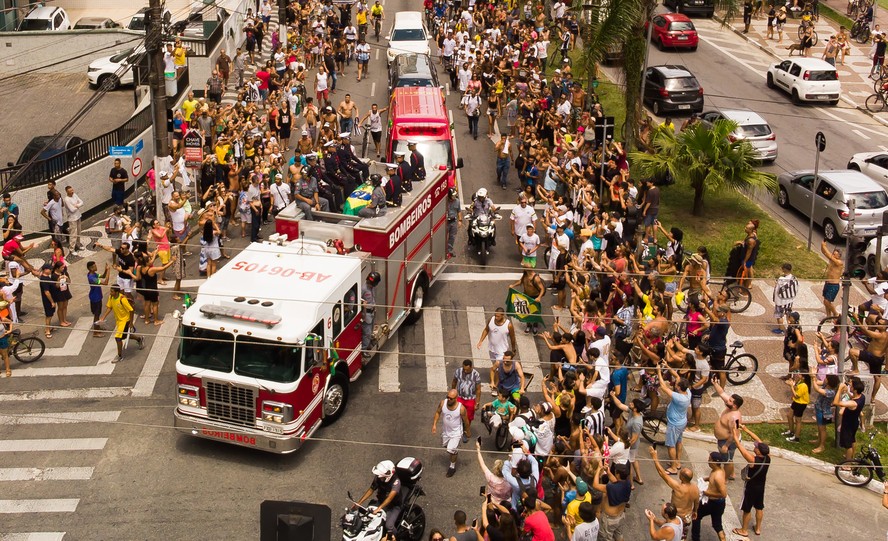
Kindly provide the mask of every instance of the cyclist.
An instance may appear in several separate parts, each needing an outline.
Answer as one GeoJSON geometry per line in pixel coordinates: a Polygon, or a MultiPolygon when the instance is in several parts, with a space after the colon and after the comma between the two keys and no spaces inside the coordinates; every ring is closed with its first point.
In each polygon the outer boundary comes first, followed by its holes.
{"type": "Polygon", "coordinates": [[[349,25],[344,28],[343,33],[347,44],[346,63],[349,64],[355,53],[355,48],[358,38],[358,31],[356,27],[350,23],[349,25]]]}
{"type": "Polygon", "coordinates": [[[401,490],[402,484],[396,473],[395,464],[389,460],[383,460],[372,469],[373,479],[370,486],[361,498],[355,503],[360,506],[375,493],[378,504],[371,512],[376,513],[386,510],[386,533],[394,534],[401,509],[401,490]]]}
{"type": "Polygon", "coordinates": [[[381,21],[385,20],[384,7],[380,4],[380,0],[376,0],[374,4],[370,9],[370,16],[375,28],[376,36],[377,38],[379,35],[379,25],[381,25],[381,21]]]}
{"type": "Polygon", "coordinates": [[[365,7],[361,7],[356,15],[356,19],[358,30],[359,39],[366,36],[369,17],[369,10],[365,7]]]}

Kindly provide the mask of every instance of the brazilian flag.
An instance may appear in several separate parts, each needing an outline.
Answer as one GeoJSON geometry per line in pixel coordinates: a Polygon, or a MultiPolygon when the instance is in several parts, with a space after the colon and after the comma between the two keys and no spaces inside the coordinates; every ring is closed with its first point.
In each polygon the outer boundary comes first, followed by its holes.
{"type": "Polygon", "coordinates": [[[349,195],[344,204],[343,213],[347,215],[357,215],[359,211],[370,204],[373,187],[370,183],[364,183],[359,186],[349,195]]]}
{"type": "Polygon", "coordinates": [[[506,310],[508,315],[525,324],[543,323],[541,304],[536,299],[518,291],[510,287],[506,301],[506,310]]]}

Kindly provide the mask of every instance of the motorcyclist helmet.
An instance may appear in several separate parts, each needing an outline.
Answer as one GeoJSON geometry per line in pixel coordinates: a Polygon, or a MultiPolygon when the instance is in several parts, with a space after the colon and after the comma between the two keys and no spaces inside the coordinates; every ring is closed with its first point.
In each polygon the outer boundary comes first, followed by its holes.
{"type": "Polygon", "coordinates": [[[454,198],[457,197],[457,192],[456,188],[450,188],[449,191],[449,196],[454,198]]]}
{"type": "Polygon", "coordinates": [[[480,188],[476,193],[476,197],[483,199],[487,197],[487,192],[486,188],[480,188]]]}
{"type": "Polygon", "coordinates": [[[369,178],[370,181],[373,186],[377,186],[381,185],[382,180],[382,176],[378,174],[371,174],[369,178]]]}
{"type": "MultiPolygon", "coordinates": [[[[383,460],[376,465],[372,470],[373,475],[380,479],[382,481],[387,483],[391,480],[395,473],[395,464],[389,460],[383,460]]],[[[370,274],[374,274],[378,277],[380,275],[374,272],[370,274]]],[[[368,275],[368,282],[370,278],[368,275]]]]}
{"type": "MultiPolygon", "coordinates": [[[[366,282],[372,286],[378,285],[381,281],[381,276],[379,272],[373,271],[368,274],[366,282]]],[[[377,467],[382,464],[387,463],[392,465],[392,469],[395,466],[389,461],[384,461],[379,463],[377,467]]]]}

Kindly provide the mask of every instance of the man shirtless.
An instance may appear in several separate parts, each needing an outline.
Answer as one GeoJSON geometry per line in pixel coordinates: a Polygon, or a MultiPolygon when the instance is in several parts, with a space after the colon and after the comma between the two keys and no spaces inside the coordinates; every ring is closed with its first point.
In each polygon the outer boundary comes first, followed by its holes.
{"type": "Polygon", "coordinates": [[[340,116],[340,129],[344,132],[351,132],[353,124],[354,118],[359,117],[358,109],[356,103],[351,100],[350,94],[346,94],[343,101],[339,105],[337,110],[340,116]]]}
{"type": "Polygon", "coordinates": [[[648,449],[659,475],[672,490],[671,502],[675,507],[686,531],[690,528],[693,518],[697,513],[700,500],[700,493],[697,485],[693,482],[693,471],[687,467],[680,469],[678,479],[669,475],[659,462],[656,450],[653,446],[648,449]]]}
{"type": "Polygon", "coordinates": [[[821,251],[828,261],[826,272],[826,276],[822,292],[824,305],[827,317],[836,317],[839,315],[833,303],[834,303],[840,288],[840,279],[844,269],[844,264],[841,253],[838,249],[828,250],[827,243],[824,239],[821,244],[821,251]]]}
{"type": "Polygon", "coordinates": [[[709,483],[702,495],[707,498],[706,502],[700,505],[693,518],[691,536],[692,541],[700,541],[700,528],[702,520],[706,515],[710,516],[713,528],[721,541],[726,541],[722,520],[726,505],[727,490],[725,472],[722,466],[722,462],[725,457],[721,452],[711,452],[708,461],[711,470],[710,475],[703,479],[709,483]]]}
{"type": "Polygon", "coordinates": [[[708,297],[711,293],[706,283],[706,272],[704,268],[704,259],[700,255],[696,253],[688,259],[684,267],[683,273],[679,280],[676,291],[682,291],[686,280],[689,286],[686,298],[689,305],[693,301],[699,301],[701,293],[708,297]]]}
{"type": "Polygon", "coordinates": [[[717,376],[712,376],[711,381],[714,388],[726,406],[720,415],[718,420],[714,426],[714,434],[717,440],[717,444],[720,452],[726,455],[727,459],[723,470],[731,481],[735,479],[733,458],[737,447],[733,441],[733,430],[740,425],[742,418],[739,410],[743,403],[743,398],[736,394],[728,395],[721,386],[717,376]]]}
{"type": "MultiPolygon", "coordinates": [[[[545,292],[545,285],[540,275],[530,268],[525,268],[521,277],[517,282],[510,284],[509,288],[516,288],[520,285],[525,295],[534,298],[537,302],[541,302],[545,292]]],[[[533,332],[535,335],[538,331],[537,327],[538,323],[532,323],[527,325],[525,333],[533,332]]]]}
{"type": "Polygon", "coordinates": [[[886,331],[886,325],[888,321],[881,316],[876,321],[876,325],[868,325],[865,319],[861,321],[861,330],[871,339],[865,351],[859,348],[851,348],[850,353],[852,364],[852,373],[858,373],[858,361],[862,360],[868,364],[870,372],[873,377],[873,387],[872,396],[876,396],[881,386],[881,376],[885,355],[886,349],[888,349],[888,331],[886,331]]]}
{"type": "Polygon", "coordinates": [[[313,102],[313,98],[307,96],[305,108],[302,116],[306,119],[306,124],[305,126],[313,143],[317,141],[317,124],[319,120],[319,113],[317,108],[313,102]]]}

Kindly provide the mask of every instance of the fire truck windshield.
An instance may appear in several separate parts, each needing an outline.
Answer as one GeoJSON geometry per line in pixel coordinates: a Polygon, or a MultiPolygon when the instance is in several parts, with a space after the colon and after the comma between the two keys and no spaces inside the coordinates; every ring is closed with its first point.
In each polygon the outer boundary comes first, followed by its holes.
{"type": "Polygon", "coordinates": [[[302,354],[302,347],[294,344],[286,344],[245,337],[238,337],[236,348],[234,371],[239,375],[272,381],[280,383],[288,383],[296,381],[301,376],[302,354]]]}
{"type": "Polygon", "coordinates": [[[213,330],[184,325],[183,328],[180,349],[180,360],[183,364],[197,368],[213,370],[223,372],[230,372],[232,368],[232,363],[234,356],[233,334],[213,330]]]}
{"type": "MultiPolygon", "coordinates": [[[[426,170],[430,176],[431,172],[439,169],[439,166],[444,165],[448,168],[452,168],[452,159],[450,142],[447,140],[419,140],[417,146],[417,150],[423,155],[426,170]]],[[[394,141],[393,152],[409,152],[406,139],[394,141]]]]}

